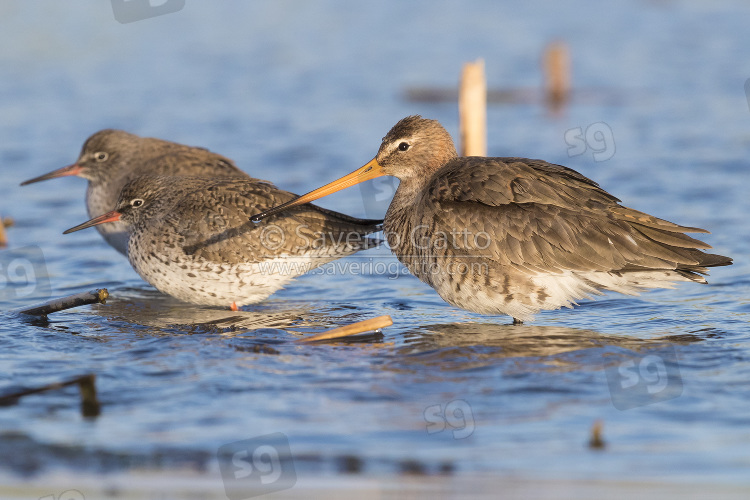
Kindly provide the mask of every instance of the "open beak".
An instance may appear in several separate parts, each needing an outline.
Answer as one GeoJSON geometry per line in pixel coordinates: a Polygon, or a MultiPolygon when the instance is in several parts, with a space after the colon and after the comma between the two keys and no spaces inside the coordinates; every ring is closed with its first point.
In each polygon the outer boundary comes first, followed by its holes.
{"type": "Polygon", "coordinates": [[[38,182],[60,177],[69,176],[75,176],[81,174],[82,168],[77,164],[71,164],[73,165],[66,166],[43,175],[23,182],[20,185],[22,186],[38,182]]]}
{"type": "Polygon", "coordinates": [[[88,221],[67,230],[62,233],[67,234],[100,224],[118,221],[120,220],[122,214],[119,212],[114,210],[93,218],[88,221]]]}
{"type": "Polygon", "coordinates": [[[251,217],[252,222],[259,222],[263,219],[292,207],[311,202],[318,199],[333,193],[347,188],[365,181],[385,175],[380,165],[374,157],[370,162],[351,173],[322,187],[308,193],[286,203],[277,206],[251,217]]]}

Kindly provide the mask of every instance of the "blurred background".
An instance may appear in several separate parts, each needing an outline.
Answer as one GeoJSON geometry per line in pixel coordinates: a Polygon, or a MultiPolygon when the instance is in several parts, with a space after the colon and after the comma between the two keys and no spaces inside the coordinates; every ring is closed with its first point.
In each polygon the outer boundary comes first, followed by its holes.
{"type": "MultiPolygon", "coordinates": [[[[110,304],[67,311],[41,325],[9,317],[0,328],[0,389],[11,391],[90,372],[97,374],[103,415],[93,421],[79,415],[75,388],[0,408],[0,474],[13,486],[7,498],[36,498],[74,488],[88,499],[134,468],[167,478],[187,470],[206,498],[224,496],[216,452],[224,444],[278,432],[289,438],[298,480],[285,494],[300,494],[311,484],[330,495],[360,481],[375,499],[391,490],[365,481],[389,476],[398,489],[408,477],[420,492],[433,483],[452,494],[497,492],[497,485],[558,495],[564,481],[597,481],[593,494],[618,492],[619,480],[662,484],[686,495],[699,489],[746,497],[750,463],[748,314],[750,310],[747,258],[750,100],[745,82],[750,78],[750,4],[737,0],[498,1],[494,0],[382,2],[267,0],[224,2],[122,0],[79,2],[3,0],[0,9],[0,216],[13,217],[6,254],[30,246],[40,247],[50,286],[22,299],[6,294],[4,308],[106,285],[114,297],[110,304]],[[455,94],[462,65],[481,57],[485,62],[488,89],[512,96],[487,105],[488,155],[540,158],[578,170],[635,208],[678,223],[711,229],[705,240],[736,264],[712,272],[709,287],[687,286],[631,298],[609,296],[576,309],[545,313],[527,331],[509,330],[507,318],[484,318],[447,306],[432,290],[408,275],[309,275],[245,313],[260,317],[264,326],[228,331],[193,326],[218,313],[177,303],[151,290],[93,230],[62,236],[62,231],[85,220],[85,180],[71,177],[20,188],[19,182],[74,162],[85,139],[99,129],[112,128],[208,148],[229,157],[248,173],[300,194],[349,172],[374,157],[382,137],[400,119],[412,113],[439,120],[457,139],[458,113],[455,94]],[[603,367],[648,352],[652,345],[669,346],[666,367],[678,366],[682,392],[668,401],[648,400],[637,408],[617,410],[603,367]],[[391,314],[396,325],[369,342],[303,349],[289,345],[288,321],[299,331],[316,331],[380,314],[391,314]],[[572,89],[569,102],[556,113],[544,106],[542,58],[546,46],[562,40],[570,53],[572,89]],[[470,414],[473,433],[462,437],[430,430],[430,414],[457,400],[459,431],[470,414]],[[605,449],[589,448],[590,428],[603,419],[605,449]],[[280,355],[252,352],[270,344],[280,355]],[[176,11],[152,17],[156,7],[176,11]],[[434,89],[441,98],[417,98],[434,89]]],[[[383,216],[394,182],[338,192],[319,204],[357,216],[383,216]]],[[[396,262],[385,248],[373,253],[374,262],[396,262]]]]}

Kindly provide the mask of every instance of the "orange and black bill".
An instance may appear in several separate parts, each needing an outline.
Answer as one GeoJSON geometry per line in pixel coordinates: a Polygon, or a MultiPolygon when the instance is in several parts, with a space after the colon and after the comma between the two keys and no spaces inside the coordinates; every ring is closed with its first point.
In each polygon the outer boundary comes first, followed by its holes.
{"type": "Polygon", "coordinates": [[[259,222],[263,219],[292,207],[311,202],[333,193],[347,188],[365,181],[386,175],[383,171],[381,166],[375,158],[365,165],[351,173],[322,187],[308,193],[286,203],[277,206],[251,217],[252,222],[259,222]]]}
{"type": "Polygon", "coordinates": [[[112,222],[119,221],[122,214],[119,212],[114,210],[93,218],[79,225],[69,229],[68,229],[62,233],[67,234],[100,224],[112,222]]]}
{"type": "Polygon", "coordinates": [[[82,167],[77,164],[71,164],[73,165],[66,166],[43,175],[23,182],[20,185],[22,186],[38,182],[61,177],[68,176],[73,176],[77,175],[82,171],[82,167]]]}

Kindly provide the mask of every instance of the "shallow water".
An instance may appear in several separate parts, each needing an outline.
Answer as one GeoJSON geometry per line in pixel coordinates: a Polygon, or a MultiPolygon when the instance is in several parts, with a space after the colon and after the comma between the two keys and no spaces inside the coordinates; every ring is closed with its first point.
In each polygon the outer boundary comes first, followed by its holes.
{"type": "MultiPolygon", "coordinates": [[[[0,407],[0,462],[3,472],[28,476],[65,466],[74,472],[190,468],[220,477],[216,453],[220,446],[277,432],[287,437],[296,474],[495,474],[500,478],[643,480],[748,484],[750,464],[750,269],[747,261],[750,112],[743,85],[750,76],[748,18],[750,7],[741,2],[618,1],[594,7],[588,2],[527,2],[522,6],[491,1],[379,3],[265,1],[214,5],[188,2],[181,12],[127,24],[117,23],[107,2],[94,6],[6,1],[0,5],[0,215],[14,217],[9,249],[0,251],[3,268],[21,256],[40,277],[32,291],[8,285],[0,291],[4,309],[93,288],[107,287],[112,297],[106,305],[87,306],[50,316],[48,322],[6,314],[0,324],[0,395],[94,372],[103,412],[96,420],[81,417],[76,387],[23,398],[17,405],[0,407]],[[299,279],[267,301],[237,313],[186,305],[155,292],[92,230],[62,237],[61,231],[85,220],[83,179],[63,179],[21,188],[20,181],[73,162],[85,137],[106,126],[207,147],[232,158],[248,173],[301,193],[354,169],[373,157],[382,136],[400,117],[417,113],[439,120],[456,136],[456,104],[407,101],[408,88],[453,88],[463,62],[484,56],[490,88],[538,88],[539,57],[546,42],[564,38],[572,51],[575,101],[556,117],[537,103],[491,106],[488,111],[490,155],[535,157],[567,165],[600,182],[627,205],[679,223],[707,228],[714,252],[735,257],[735,265],[712,271],[708,286],[686,285],[633,297],[608,295],[572,310],[544,312],[531,325],[511,326],[507,317],[483,317],[447,306],[431,289],[405,273],[385,248],[366,252],[345,261],[360,272],[339,273],[330,267],[299,279]],[[319,345],[295,345],[298,336],[383,314],[392,315],[395,325],[362,339],[319,345]],[[571,156],[567,139],[602,121],[583,155],[571,156]],[[605,449],[589,449],[590,428],[602,420],[605,449]],[[595,161],[597,147],[612,158],[595,161]]],[[[320,204],[358,216],[383,215],[392,182],[383,181],[328,197],[320,204]]]]}

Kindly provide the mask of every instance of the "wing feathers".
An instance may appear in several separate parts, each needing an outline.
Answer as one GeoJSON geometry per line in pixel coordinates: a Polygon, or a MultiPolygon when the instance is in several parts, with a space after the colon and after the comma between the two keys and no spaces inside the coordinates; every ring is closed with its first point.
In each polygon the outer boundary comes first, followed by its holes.
{"type": "Polygon", "coordinates": [[[491,239],[487,248],[478,249],[461,241],[454,241],[456,251],[488,258],[500,264],[533,272],[559,273],[568,270],[618,272],[658,270],[683,271],[687,274],[705,273],[707,267],[731,264],[730,258],[699,251],[711,246],[684,233],[708,233],[703,229],[679,225],[620,205],[619,200],[602,189],[593,181],[570,169],[540,161],[515,158],[459,158],[449,163],[435,174],[424,191],[415,213],[429,214],[420,222],[430,227],[433,234],[446,227],[467,228],[488,233],[491,239]]]}

